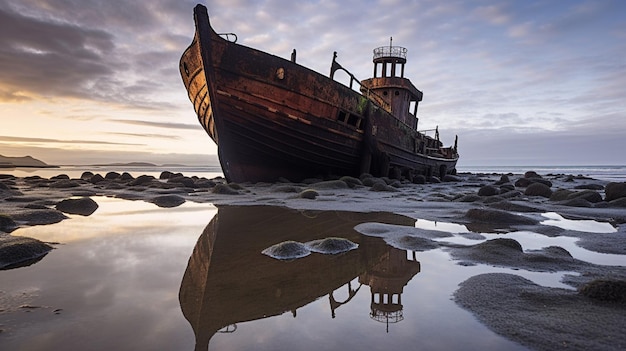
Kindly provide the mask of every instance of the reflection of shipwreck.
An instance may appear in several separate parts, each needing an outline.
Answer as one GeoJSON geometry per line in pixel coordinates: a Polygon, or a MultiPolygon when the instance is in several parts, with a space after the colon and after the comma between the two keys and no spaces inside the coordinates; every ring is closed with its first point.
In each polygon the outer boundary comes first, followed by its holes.
{"type": "MultiPolygon", "coordinates": [[[[353,229],[356,225],[366,222],[377,222],[413,226],[415,220],[404,216],[388,213],[359,213],[335,211],[301,211],[269,206],[226,206],[220,208],[200,237],[191,256],[181,284],[179,296],[182,312],[193,328],[196,338],[196,350],[206,350],[213,335],[219,332],[234,332],[238,323],[279,315],[289,311],[295,316],[296,310],[323,296],[328,295],[331,313],[334,318],[337,309],[352,299],[361,288],[350,285],[354,278],[359,277],[359,283],[369,285],[373,294],[389,295],[392,301],[400,302],[401,288],[419,271],[419,262],[406,262],[406,252],[387,246],[381,238],[365,237],[353,229]],[[336,255],[313,254],[290,262],[280,261],[261,254],[262,250],[274,244],[288,240],[305,242],[329,237],[342,237],[359,244],[359,249],[336,255]],[[346,286],[348,291],[347,297],[337,300],[334,293],[346,286]]],[[[388,310],[396,305],[382,303],[375,306],[376,310],[390,317],[388,310]]]]}
{"type": "MultiPolygon", "coordinates": [[[[359,283],[369,285],[371,292],[371,308],[370,317],[375,320],[387,324],[387,330],[390,323],[396,323],[403,320],[402,294],[404,286],[410,281],[410,279],[420,271],[420,263],[416,260],[414,251],[408,256],[406,251],[393,248],[390,247],[388,251],[380,258],[379,262],[367,268],[367,271],[359,276],[359,283]]],[[[366,242],[374,238],[365,238],[366,242]]]]}

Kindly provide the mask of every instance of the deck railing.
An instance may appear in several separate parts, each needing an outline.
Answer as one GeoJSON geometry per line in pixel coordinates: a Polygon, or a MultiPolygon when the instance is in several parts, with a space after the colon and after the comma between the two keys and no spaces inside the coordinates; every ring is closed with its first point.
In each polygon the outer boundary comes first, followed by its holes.
{"type": "Polygon", "coordinates": [[[373,50],[374,55],[374,59],[385,57],[394,57],[404,59],[406,59],[407,52],[406,48],[398,46],[382,46],[384,47],[379,47],[373,50]]]}

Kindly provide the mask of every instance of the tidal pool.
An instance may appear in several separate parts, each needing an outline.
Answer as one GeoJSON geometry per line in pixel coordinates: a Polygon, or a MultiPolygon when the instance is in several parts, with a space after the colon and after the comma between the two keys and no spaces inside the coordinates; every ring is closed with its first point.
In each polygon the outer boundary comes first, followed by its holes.
{"type": "MultiPolygon", "coordinates": [[[[545,286],[568,287],[559,282],[565,272],[553,273],[531,272],[482,265],[462,266],[441,249],[419,252],[401,250],[387,245],[382,238],[367,236],[353,229],[359,224],[369,222],[415,227],[416,219],[389,213],[360,213],[337,211],[307,211],[268,206],[220,206],[186,203],[179,207],[164,209],[149,203],[98,197],[99,209],[89,217],[76,216],[57,224],[19,229],[11,233],[57,243],[54,250],[35,265],[0,272],[0,349],[7,350],[337,350],[419,349],[424,350],[482,349],[521,350],[525,348],[494,333],[451,299],[459,284],[473,275],[489,272],[515,273],[545,286]],[[306,257],[290,260],[278,260],[262,254],[263,249],[288,240],[304,243],[331,237],[346,238],[359,247],[339,254],[312,253],[306,257]]],[[[451,224],[447,230],[462,232],[461,228],[451,224]]]]}

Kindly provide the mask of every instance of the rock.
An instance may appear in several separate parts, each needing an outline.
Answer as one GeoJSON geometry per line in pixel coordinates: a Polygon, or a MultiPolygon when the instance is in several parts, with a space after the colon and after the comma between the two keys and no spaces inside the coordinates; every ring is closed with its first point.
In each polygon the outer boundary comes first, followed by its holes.
{"type": "Polygon", "coordinates": [[[551,188],[552,184],[549,180],[547,180],[540,178],[520,178],[515,182],[515,186],[518,187],[526,187],[534,183],[541,183],[551,188]]]}
{"type": "Polygon", "coordinates": [[[626,281],[620,280],[612,280],[598,279],[590,282],[580,288],[578,292],[582,295],[596,300],[610,302],[617,302],[626,303],[626,281]]]}
{"type": "Polygon", "coordinates": [[[508,182],[499,185],[500,191],[500,193],[504,193],[510,191],[514,191],[515,189],[515,185],[509,182],[508,182]]]}
{"type": "Polygon", "coordinates": [[[182,176],[178,177],[170,177],[167,181],[167,183],[179,184],[185,187],[192,188],[195,186],[195,181],[192,179],[188,177],[182,176]]]}
{"type": "Polygon", "coordinates": [[[273,258],[283,260],[291,260],[307,256],[312,252],[303,244],[298,242],[292,241],[286,241],[272,246],[263,250],[262,253],[273,258]]]}
{"type": "MultiPolygon", "coordinates": [[[[568,201],[578,199],[582,199],[590,203],[597,203],[602,202],[602,196],[597,192],[592,190],[574,191],[566,189],[559,189],[550,196],[550,201],[568,201]]],[[[584,207],[588,207],[575,205],[576,201],[569,205],[564,203],[566,205],[571,206],[584,207]]]]}
{"type": "Polygon", "coordinates": [[[141,175],[129,183],[130,186],[144,185],[151,182],[157,179],[153,176],[149,175],[141,175]]]}
{"type": "Polygon", "coordinates": [[[531,212],[529,213],[538,212],[543,212],[543,210],[523,204],[514,203],[507,201],[499,201],[501,202],[494,203],[489,205],[490,207],[506,211],[517,212],[531,212]]]}
{"type": "Polygon", "coordinates": [[[365,186],[371,187],[375,184],[378,183],[380,183],[384,185],[388,185],[387,184],[383,179],[379,178],[371,177],[369,177],[362,180],[362,184],[365,186]]]}
{"type": "Polygon", "coordinates": [[[205,178],[201,178],[197,180],[196,180],[194,184],[194,188],[202,189],[211,188],[212,188],[217,184],[213,181],[205,178]]]}
{"type": "Polygon", "coordinates": [[[298,187],[293,185],[279,185],[274,187],[270,190],[273,192],[280,193],[297,193],[301,191],[301,188],[298,187]]]}
{"type": "Polygon", "coordinates": [[[120,176],[121,175],[117,172],[107,172],[104,178],[108,180],[115,180],[119,178],[120,176]]]}
{"type": "Polygon", "coordinates": [[[68,180],[71,178],[68,175],[64,174],[59,174],[61,175],[57,175],[50,178],[52,180],[68,180]]]}
{"type": "Polygon", "coordinates": [[[562,201],[567,200],[570,195],[574,193],[574,191],[567,189],[557,189],[557,190],[553,192],[549,199],[552,201],[562,201]]]}
{"type": "Polygon", "coordinates": [[[93,173],[89,171],[86,171],[81,174],[80,179],[88,181],[95,175],[93,173]]]}
{"type": "Polygon", "coordinates": [[[425,184],[426,182],[426,178],[425,176],[420,174],[413,177],[412,182],[415,184],[425,184]]]}
{"type": "Polygon", "coordinates": [[[6,215],[0,214],[0,231],[2,232],[9,233],[16,229],[17,228],[17,224],[10,216],[6,215]]]}
{"type": "Polygon", "coordinates": [[[463,180],[462,178],[454,175],[452,175],[447,174],[443,177],[442,181],[445,182],[459,182],[463,180]]]}
{"type": "Polygon", "coordinates": [[[605,201],[609,202],[613,200],[626,197],[626,182],[611,182],[606,185],[605,190],[605,201]]]}
{"type": "Polygon", "coordinates": [[[384,183],[378,182],[376,183],[375,183],[371,186],[370,191],[381,192],[398,192],[400,191],[396,188],[392,186],[386,184],[384,183]]]}
{"type": "Polygon", "coordinates": [[[524,178],[541,178],[541,176],[534,171],[528,171],[524,173],[524,178]]]}
{"type": "Polygon", "coordinates": [[[431,183],[438,184],[436,183],[441,183],[441,181],[438,177],[434,176],[432,176],[428,178],[428,182],[431,183]]]}
{"type": "Polygon", "coordinates": [[[339,179],[339,180],[344,182],[351,188],[353,188],[363,186],[363,185],[362,181],[358,178],[348,176],[344,176],[339,179]]]}
{"type": "Polygon", "coordinates": [[[315,189],[326,189],[324,190],[333,189],[346,189],[350,186],[344,181],[340,180],[332,180],[328,181],[324,181],[311,184],[309,186],[315,189]]]}
{"type": "Polygon", "coordinates": [[[485,185],[479,189],[478,194],[480,196],[489,196],[498,195],[499,193],[499,189],[494,186],[490,185],[485,185]]]}
{"type": "Polygon", "coordinates": [[[60,211],[52,209],[46,209],[42,210],[29,210],[21,211],[10,216],[17,222],[24,222],[29,225],[43,225],[52,224],[60,222],[68,217],[60,211]]]}
{"type": "Polygon", "coordinates": [[[86,216],[88,216],[95,212],[98,207],[98,205],[95,201],[88,197],[83,197],[76,199],[67,199],[63,200],[56,205],[56,209],[62,212],[72,214],[76,214],[86,216]]]}
{"type": "Polygon", "coordinates": [[[506,183],[510,183],[510,179],[509,179],[508,175],[502,175],[500,179],[501,180],[496,181],[495,184],[496,185],[501,185],[506,183]]]}
{"type": "Polygon", "coordinates": [[[99,174],[96,174],[92,176],[88,181],[93,184],[97,184],[105,180],[104,177],[99,174]]]}
{"type": "Polygon", "coordinates": [[[49,185],[50,188],[73,188],[78,187],[81,185],[77,182],[72,180],[64,179],[62,179],[57,181],[50,184],[49,185]]]}
{"type": "Polygon", "coordinates": [[[299,194],[298,197],[306,199],[315,199],[319,194],[318,192],[312,189],[306,189],[299,194]]]}
{"type": "Polygon", "coordinates": [[[319,253],[328,254],[336,254],[346,252],[358,248],[358,245],[347,239],[343,238],[333,237],[324,239],[316,240],[306,243],[305,245],[310,251],[319,253]]]}
{"type": "Polygon", "coordinates": [[[186,201],[183,197],[176,195],[161,195],[163,196],[158,196],[151,199],[150,201],[159,207],[165,208],[169,208],[176,207],[182,205],[186,201]]]}
{"type": "Polygon", "coordinates": [[[589,183],[591,184],[583,184],[575,186],[574,189],[580,189],[593,190],[597,190],[599,191],[604,190],[605,187],[603,185],[599,184],[589,183]]]}
{"type": "Polygon", "coordinates": [[[608,202],[608,203],[610,207],[619,207],[626,208],[626,197],[623,197],[618,199],[608,202]]]}
{"type": "Polygon", "coordinates": [[[592,203],[584,199],[580,198],[575,198],[571,199],[568,199],[558,202],[559,205],[574,207],[589,208],[594,207],[592,203]]]}
{"type": "Polygon", "coordinates": [[[541,196],[549,199],[552,194],[552,190],[546,185],[542,183],[537,182],[529,185],[526,189],[524,194],[528,196],[541,196]]]}
{"type": "Polygon", "coordinates": [[[123,172],[118,179],[122,181],[127,181],[134,180],[134,177],[130,174],[127,172],[123,172]]]}
{"type": "Polygon", "coordinates": [[[161,172],[161,173],[159,177],[159,179],[170,179],[168,178],[172,177],[173,173],[169,171],[165,171],[161,172]]]}
{"type": "Polygon", "coordinates": [[[214,188],[213,186],[212,192],[215,194],[237,195],[240,195],[239,191],[236,190],[230,187],[229,185],[225,184],[216,184],[214,188]]]}
{"type": "Polygon", "coordinates": [[[9,269],[27,266],[37,261],[47,254],[53,247],[36,239],[24,237],[8,235],[0,235],[0,269],[4,270],[9,269]]]}
{"type": "Polygon", "coordinates": [[[483,222],[501,224],[509,224],[513,225],[517,224],[522,225],[533,225],[539,223],[538,221],[530,218],[504,211],[494,209],[478,208],[469,209],[466,213],[466,218],[476,221],[483,222]]]}

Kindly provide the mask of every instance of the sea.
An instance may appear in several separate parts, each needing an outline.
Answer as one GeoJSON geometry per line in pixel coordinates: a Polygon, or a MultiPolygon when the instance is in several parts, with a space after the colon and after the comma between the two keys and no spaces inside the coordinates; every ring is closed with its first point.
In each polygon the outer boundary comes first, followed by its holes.
{"type": "MultiPolygon", "coordinates": [[[[120,173],[127,172],[136,177],[140,175],[151,175],[157,177],[164,171],[179,172],[187,176],[205,177],[209,179],[224,176],[218,163],[217,164],[205,166],[141,166],[93,165],[64,165],[57,168],[14,168],[0,169],[0,173],[6,173],[21,177],[37,175],[45,178],[49,178],[61,174],[65,174],[72,178],[79,178],[83,172],[89,171],[95,173],[99,173],[104,176],[107,172],[116,172],[120,173]]],[[[566,166],[482,166],[464,165],[456,167],[459,173],[487,174],[523,174],[527,171],[534,171],[541,175],[559,174],[574,175],[580,175],[601,180],[615,182],[626,182],[626,165],[588,165],[566,166]]]]}

